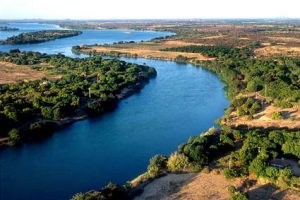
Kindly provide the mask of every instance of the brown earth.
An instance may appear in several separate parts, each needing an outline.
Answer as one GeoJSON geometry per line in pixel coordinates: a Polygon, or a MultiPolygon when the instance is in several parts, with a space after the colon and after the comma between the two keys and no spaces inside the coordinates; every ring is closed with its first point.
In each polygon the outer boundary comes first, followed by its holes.
{"type": "Polygon", "coordinates": [[[252,94],[248,94],[247,97],[252,97],[259,100],[265,100],[265,102],[262,106],[262,109],[258,112],[253,115],[254,118],[250,120],[245,116],[237,116],[236,112],[232,112],[229,121],[225,122],[228,125],[232,127],[238,127],[242,125],[247,125],[247,127],[252,128],[284,128],[291,129],[300,130],[300,110],[299,106],[296,105],[291,108],[282,108],[274,106],[274,103],[270,102],[263,97],[263,96],[252,94]],[[272,113],[275,112],[279,112],[283,115],[283,119],[277,120],[272,119],[272,113]]]}
{"type": "Polygon", "coordinates": [[[198,53],[194,53],[176,52],[161,51],[161,49],[175,47],[191,45],[202,45],[200,44],[192,43],[181,41],[168,41],[160,43],[154,42],[150,42],[122,44],[118,44],[106,46],[94,46],[81,49],[85,52],[92,52],[94,51],[102,53],[118,52],[122,54],[126,54],[135,55],[138,57],[166,60],[175,60],[177,56],[179,56],[180,55],[192,60],[197,60],[201,61],[208,60],[213,60],[213,59],[202,55],[198,53]]]}
{"type": "Polygon", "coordinates": [[[250,200],[270,199],[291,200],[297,200],[300,198],[299,193],[286,190],[279,190],[268,184],[261,184],[256,180],[252,178],[239,178],[232,180],[228,180],[221,174],[214,171],[207,173],[206,172],[183,174],[169,174],[160,178],[156,179],[144,187],[143,193],[134,199],[137,200],[173,200],[177,199],[194,200],[225,200],[230,198],[230,194],[228,191],[228,187],[232,185],[236,187],[238,191],[246,192],[249,196],[250,200]]]}
{"type": "Polygon", "coordinates": [[[20,80],[26,81],[30,81],[42,79],[42,78],[46,77],[49,79],[56,79],[62,77],[58,75],[55,76],[48,73],[44,71],[39,71],[32,69],[32,66],[28,65],[17,65],[12,63],[0,61],[0,75],[1,73],[0,80],[0,84],[3,84],[14,83],[20,80]]]}

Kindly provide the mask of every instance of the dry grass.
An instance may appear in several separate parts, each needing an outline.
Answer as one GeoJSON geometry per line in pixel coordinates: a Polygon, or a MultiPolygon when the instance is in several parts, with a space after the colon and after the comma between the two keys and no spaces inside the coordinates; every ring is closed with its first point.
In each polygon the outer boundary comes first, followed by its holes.
{"type": "Polygon", "coordinates": [[[161,43],[153,42],[133,43],[123,44],[119,44],[108,46],[94,46],[90,48],[87,48],[83,51],[94,51],[104,53],[114,52],[118,52],[122,54],[125,54],[136,55],[137,57],[150,58],[165,60],[175,60],[176,57],[180,55],[192,60],[201,60],[199,61],[207,60],[211,60],[213,59],[202,55],[198,53],[173,52],[161,51],[161,49],[173,47],[176,47],[190,45],[200,45],[200,44],[184,42],[185,41],[177,41],[171,40],[173,41],[166,41],[161,43]]]}
{"type": "Polygon", "coordinates": [[[247,125],[247,127],[252,128],[281,128],[296,129],[300,129],[300,111],[299,106],[295,105],[291,108],[282,108],[274,106],[274,104],[263,97],[259,95],[255,95],[255,93],[252,93],[247,95],[248,97],[252,97],[260,101],[263,100],[266,102],[268,102],[263,105],[261,110],[253,115],[254,118],[250,120],[245,116],[237,116],[236,112],[232,112],[230,118],[226,123],[228,125],[232,127],[237,127],[247,125]],[[282,115],[283,119],[277,120],[272,119],[272,113],[274,113],[275,112],[280,112],[282,115]]]}
{"type": "Polygon", "coordinates": [[[14,83],[20,80],[25,81],[29,81],[38,80],[43,78],[46,77],[49,79],[56,79],[61,77],[59,76],[49,75],[48,73],[43,71],[39,71],[32,69],[30,65],[17,65],[12,63],[6,62],[0,62],[0,75],[1,73],[0,80],[0,84],[5,84],[14,83]]]}
{"type": "Polygon", "coordinates": [[[300,47],[296,47],[282,46],[267,46],[265,47],[256,49],[255,52],[256,55],[259,56],[266,57],[282,55],[293,56],[300,56],[300,47]]]}
{"type": "Polygon", "coordinates": [[[226,200],[230,198],[230,194],[228,191],[228,187],[232,185],[236,187],[240,191],[247,192],[249,196],[249,199],[267,199],[294,200],[299,199],[299,194],[288,191],[284,191],[275,189],[272,185],[268,184],[260,184],[258,181],[251,177],[247,178],[237,178],[233,180],[227,180],[223,175],[218,173],[215,171],[208,172],[210,173],[201,172],[197,174],[192,173],[190,174],[169,174],[166,176],[156,179],[152,182],[145,186],[143,193],[139,196],[134,199],[139,200],[145,199],[150,200],[156,200],[160,199],[167,200],[183,199],[188,200],[212,200],[210,199],[226,200]]]}

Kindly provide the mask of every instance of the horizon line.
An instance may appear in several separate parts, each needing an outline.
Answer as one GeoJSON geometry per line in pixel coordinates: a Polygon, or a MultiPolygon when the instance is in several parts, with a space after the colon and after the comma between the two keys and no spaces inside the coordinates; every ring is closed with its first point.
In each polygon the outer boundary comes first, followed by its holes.
{"type": "Polygon", "coordinates": [[[179,21],[186,20],[300,20],[300,17],[259,17],[255,18],[239,17],[227,17],[229,18],[223,17],[225,18],[123,18],[125,19],[117,18],[94,19],[96,18],[87,19],[79,18],[80,19],[70,18],[21,18],[9,18],[11,19],[0,18],[0,21],[23,21],[28,20],[28,21],[32,20],[51,21],[132,21],[137,20],[135,21],[160,20],[181,20],[179,21]]]}

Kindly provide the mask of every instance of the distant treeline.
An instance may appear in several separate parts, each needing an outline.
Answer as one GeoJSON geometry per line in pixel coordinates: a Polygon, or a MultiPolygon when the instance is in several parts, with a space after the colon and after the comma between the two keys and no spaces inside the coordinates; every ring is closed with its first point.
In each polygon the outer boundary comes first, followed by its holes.
{"type": "Polygon", "coordinates": [[[63,38],[76,36],[82,34],[82,32],[81,31],[69,30],[44,30],[46,31],[41,31],[24,33],[18,34],[20,35],[10,37],[5,40],[0,41],[0,44],[29,44],[40,43],[52,40],[63,38]]]}
{"type": "Polygon", "coordinates": [[[14,28],[5,26],[0,26],[0,31],[15,31],[20,30],[18,28],[14,28]]]}
{"type": "Polygon", "coordinates": [[[62,75],[62,78],[55,80],[49,80],[45,79],[27,82],[19,82],[16,84],[8,84],[0,86],[0,137],[9,136],[10,143],[14,144],[29,136],[41,137],[55,126],[67,118],[70,118],[83,115],[92,115],[102,113],[108,110],[115,108],[120,97],[120,94],[125,95],[123,91],[124,89],[128,92],[133,92],[140,89],[148,80],[156,75],[155,69],[147,66],[134,64],[116,60],[103,59],[99,56],[82,59],[65,57],[64,55],[49,55],[32,52],[20,52],[16,50],[9,53],[0,53],[0,61],[10,62],[18,64],[29,65],[38,69],[40,63],[48,64],[50,73],[62,75]]]}
{"type": "Polygon", "coordinates": [[[200,53],[203,55],[210,57],[223,57],[225,56],[238,58],[236,57],[245,58],[246,58],[252,55],[252,51],[249,49],[245,49],[235,48],[227,46],[203,46],[195,45],[191,45],[189,46],[175,47],[162,49],[162,51],[184,52],[193,53],[200,53]]]}

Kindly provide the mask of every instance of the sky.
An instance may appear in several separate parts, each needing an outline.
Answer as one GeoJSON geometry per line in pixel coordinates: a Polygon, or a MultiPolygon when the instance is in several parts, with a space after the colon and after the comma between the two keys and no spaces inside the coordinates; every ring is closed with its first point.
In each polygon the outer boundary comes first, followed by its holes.
{"type": "Polygon", "coordinates": [[[276,18],[280,17],[293,18],[300,18],[300,0],[179,0],[93,0],[0,0],[0,19],[183,19],[206,18],[276,18]]]}

